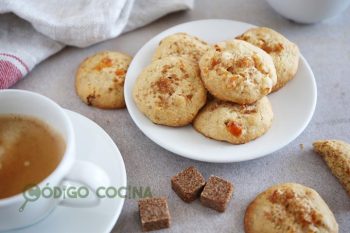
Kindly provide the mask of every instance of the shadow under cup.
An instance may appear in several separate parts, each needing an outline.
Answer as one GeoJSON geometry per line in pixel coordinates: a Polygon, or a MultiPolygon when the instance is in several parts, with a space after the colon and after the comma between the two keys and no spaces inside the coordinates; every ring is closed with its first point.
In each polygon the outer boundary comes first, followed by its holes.
{"type": "MultiPolygon", "coordinates": [[[[48,98],[32,92],[20,90],[0,90],[0,115],[7,114],[24,115],[36,118],[44,122],[61,135],[65,142],[66,148],[61,160],[55,170],[38,185],[41,188],[48,184],[52,187],[59,186],[61,181],[70,170],[73,165],[75,158],[75,138],[72,124],[68,117],[62,108],[54,102],[48,98]]],[[[0,199],[0,231],[14,229],[24,227],[35,223],[49,214],[58,203],[59,200],[52,198],[40,198],[30,202],[28,207],[19,211],[27,199],[25,198],[24,193],[20,193],[11,197],[0,199]]]]}

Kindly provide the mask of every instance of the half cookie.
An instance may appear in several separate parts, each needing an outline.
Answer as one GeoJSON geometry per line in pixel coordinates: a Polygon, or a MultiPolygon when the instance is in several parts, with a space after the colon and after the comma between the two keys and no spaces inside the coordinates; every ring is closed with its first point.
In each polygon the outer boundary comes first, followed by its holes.
{"type": "Polygon", "coordinates": [[[313,143],[314,151],[321,155],[324,160],[334,175],[336,176],[347,192],[350,196],[350,144],[343,141],[337,140],[320,140],[313,143]]]}

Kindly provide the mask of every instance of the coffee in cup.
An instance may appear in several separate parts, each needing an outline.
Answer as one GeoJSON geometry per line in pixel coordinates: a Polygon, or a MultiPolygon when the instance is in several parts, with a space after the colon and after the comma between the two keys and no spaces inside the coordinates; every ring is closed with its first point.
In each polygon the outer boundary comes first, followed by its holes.
{"type": "Polygon", "coordinates": [[[65,143],[63,137],[45,122],[37,118],[29,116],[13,114],[2,114],[0,117],[0,199],[13,196],[22,192],[30,185],[37,185],[54,171],[62,159],[65,149],[65,143]]]}

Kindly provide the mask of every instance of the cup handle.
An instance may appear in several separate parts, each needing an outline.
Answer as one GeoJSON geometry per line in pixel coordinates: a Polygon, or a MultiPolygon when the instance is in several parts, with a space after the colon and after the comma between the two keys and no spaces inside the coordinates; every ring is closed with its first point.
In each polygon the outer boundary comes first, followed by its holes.
{"type": "MultiPolygon", "coordinates": [[[[68,187],[72,186],[72,183],[77,183],[82,184],[88,187],[92,191],[96,194],[97,189],[100,187],[107,187],[110,185],[110,181],[109,177],[105,171],[100,167],[92,163],[92,162],[80,160],[76,160],[72,168],[68,174],[62,182],[61,185],[68,187]]],[[[98,205],[100,203],[100,199],[95,195],[95,201],[78,201],[75,199],[60,199],[59,205],[74,207],[89,207],[98,205]]]]}

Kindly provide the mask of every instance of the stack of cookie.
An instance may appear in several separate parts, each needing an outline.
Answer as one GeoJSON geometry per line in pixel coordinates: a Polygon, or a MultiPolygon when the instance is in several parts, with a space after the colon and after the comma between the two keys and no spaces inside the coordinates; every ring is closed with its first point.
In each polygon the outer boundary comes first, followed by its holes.
{"type": "Polygon", "coordinates": [[[234,39],[210,45],[198,38],[184,33],[178,33],[167,37],[161,41],[153,57],[152,63],[144,69],[136,81],[133,91],[133,96],[137,106],[153,123],[177,127],[193,123],[194,128],[207,137],[236,144],[246,143],[257,138],[267,132],[272,125],[273,115],[271,104],[266,96],[273,91],[277,91],[293,78],[298,68],[299,52],[297,46],[278,33],[268,28],[253,28],[234,39]],[[209,94],[207,99],[207,90],[209,94]]]}

